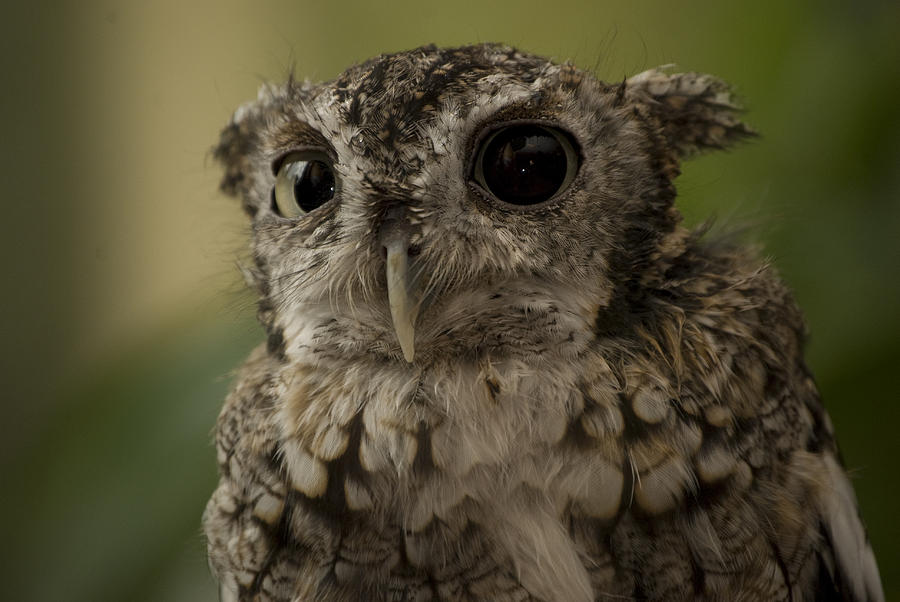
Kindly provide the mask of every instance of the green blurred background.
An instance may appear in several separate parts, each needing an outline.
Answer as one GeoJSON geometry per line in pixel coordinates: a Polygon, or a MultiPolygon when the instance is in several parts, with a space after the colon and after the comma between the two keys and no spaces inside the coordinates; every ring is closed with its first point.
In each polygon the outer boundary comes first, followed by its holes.
{"type": "Polygon", "coordinates": [[[236,266],[245,256],[246,223],[236,203],[216,193],[218,173],[207,152],[235,107],[254,96],[261,81],[284,79],[291,64],[300,76],[323,80],[372,55],[427,43],[508,42],[536,53],[572,60],[611,81],[663,63],[717,74],[736,85],[749,110],[747,118],[764,136],[752,144],[690,162],[679,182],[680,206],[692,224],[714,213],[726,224],[750,223],[804,306],[813,334],[808,356],[836,426],[879,560],[888,598],[900,598],[900,524],[898,508],[900,310],[900,10],[897,2],[584,2],[336,2],[108,2],[6,5],[2,19],[2,131],[4,306],[2,317],[3,420],[0,425],[2,591],[5,600],[76,601],[213,601],[216,592],[206,567],[198,520],[217,479],[210,433],[233,369],[262,336],[236,266]]]}

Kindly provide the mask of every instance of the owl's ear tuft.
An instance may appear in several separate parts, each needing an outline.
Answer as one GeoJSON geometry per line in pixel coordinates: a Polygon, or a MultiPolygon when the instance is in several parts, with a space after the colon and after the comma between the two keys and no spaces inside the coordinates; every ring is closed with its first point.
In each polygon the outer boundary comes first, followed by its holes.
{"type": "Polygon", "coordinates": [[[678,158],[685,158],[711,149],[724,149],[745,138],[755,136],[755,132],[738,118],[742,109],[734,97],[728,84],[710,75],[695,73],[665,73],[665,67],[645,71],[626,80],[627,93],[634,101],[645,106],[647,111],[659,122],[663,136],[678,158]]]}
{"type": "Polygon", "coordinates": [[[251,160],[258,143],[259,119],[258,113],[250,103],[238,109],[221,133],[218,144],[212,148],[213,157],[224,167],[224,174],[220,182],[220,190],[230,196],[242,196],[244,210],[252,216],[257,209],[249,200],[252,184],[252,169],[251,160]]]}

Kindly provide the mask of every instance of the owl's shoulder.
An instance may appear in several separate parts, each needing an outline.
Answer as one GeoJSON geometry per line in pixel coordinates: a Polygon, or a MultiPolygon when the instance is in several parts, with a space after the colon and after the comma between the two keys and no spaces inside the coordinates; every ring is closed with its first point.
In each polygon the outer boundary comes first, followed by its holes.
{"type": "Polygon", "coordinates": [[[774,322],[785,329],[777,334],[802,342],[806,332],[804,320],[792,293],[770,261],[762,256],[757,245],[747,244],[732,234],[711,235],[704,227],[693,231],[682,231],[672,234],[670,242],[661,245],[659,269],[650,283],[649,290],[658,301],[681,308],[686,315],[705,325],[735,334],[748,333],[737,325],[753,330],[755,335],[760,327],[772,327],[774,322]]]}
{"type": "Polygon", "coordinates": [[[265,345],[260,345],[252,351],[235,376],[231,390],[217,420],[216,433],[216,445],[221,470],[227,470],[229,461],[237,454],[263,455],[271,451],[272,442],[277,439],[277,421],[275,400],[279,394],[276,376],[278,372],[278,360],[266,351],[265,345]]]}

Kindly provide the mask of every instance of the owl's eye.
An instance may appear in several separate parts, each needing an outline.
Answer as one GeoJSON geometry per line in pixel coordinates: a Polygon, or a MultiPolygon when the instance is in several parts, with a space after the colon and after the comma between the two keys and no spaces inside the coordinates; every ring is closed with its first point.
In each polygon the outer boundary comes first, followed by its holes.
{"type": "Polygon", "coordinates": [[[558,130],[534,124],[510,125],[495,132],[484,140],[476,156],[474,175],[475,181],[501,201],[514,205],[532,205],[548,200],[567,187],[574,178],[578,165],[578,156],[568,135],[558,130]]]}
{"type": "Polygon", "coordinates": [[[334,196],[335,188],[335,176],[327,158],[320,154],[292,153],[283,160],[278,168],[275,187],[273,192],[275,209],[282,217],[289,218],[297,217],[318,208],[334,196]]]}

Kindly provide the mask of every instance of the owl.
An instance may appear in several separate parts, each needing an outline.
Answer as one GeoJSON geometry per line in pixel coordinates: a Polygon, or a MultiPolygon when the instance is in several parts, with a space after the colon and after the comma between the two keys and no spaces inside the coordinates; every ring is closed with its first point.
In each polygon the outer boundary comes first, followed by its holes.
{"type": "Polygon", "coordinates": [[[258,315],[268,337],[243,365],[216,425],[216,448],[221,479],[203,515],[210,561],[225,601],[461,600],[586,602],[596,600],[884,600],[878,570],[816,386],[803,358],[805,331],[801,313],[773,268],[736,240],[681,226],[674,184],[682,159],[751,137],[727,85],[708,75],[652,69],[618,83],[605,84],[583,71],[498,44],[453,48],[425,47],[372,59],[323,84],[265,85],[256,101],[238,108],[214,152],[225,172],[222,189],[240,199],[252,222],[252,266],[246,270],[260,298],[258,315]]]}

